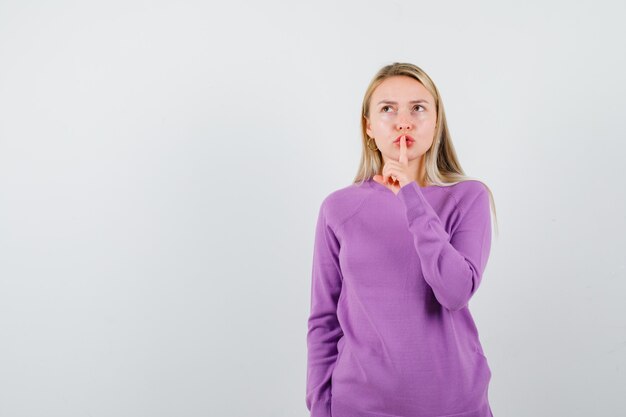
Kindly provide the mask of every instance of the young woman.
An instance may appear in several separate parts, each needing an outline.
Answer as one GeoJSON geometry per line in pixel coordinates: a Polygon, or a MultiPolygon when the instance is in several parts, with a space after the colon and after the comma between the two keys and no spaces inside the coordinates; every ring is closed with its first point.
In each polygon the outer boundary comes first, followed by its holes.
{"type": "Polygon", "coordinates": [[[364,97],[362,111],[362,159],[354,183],[331,193],[322,201],[317,221],[313,258],[310,315],[308,319],[306,405],[313,417],[493,417],[487,396],[491,374],[468,303],[479,287],[489,254],[491,242],[491,208],[495,209],[489,188],[480,181],[466,176],[457,159],[447,125],[442,100],[432,80],[420,68],[408,63],[395,63],[382,68],[371,81],[364,97]]]}

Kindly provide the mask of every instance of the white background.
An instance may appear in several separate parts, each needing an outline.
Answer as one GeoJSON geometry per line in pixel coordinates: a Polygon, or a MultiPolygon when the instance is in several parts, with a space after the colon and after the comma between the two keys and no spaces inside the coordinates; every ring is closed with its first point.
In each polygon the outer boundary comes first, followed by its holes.
{"type": "Polygon", "coordinates": [[[433,78],[443,97],[454,144],[465,172],[486,182],[495,194],[499,226],[481,287],[470,304],[492,372],[489,396],[494,417],[613,416],[626,414],[625,199],[624,189],[626,34],[622,1],[440,2],[391,1],[305,2],[0,1],[0,416],[135,416],[305,417],[306,338],[315,219],[323,196],[352,182],[360,158],[359,117],[366,86],[379,68],[396,61],[416,63],[433,78]]]}

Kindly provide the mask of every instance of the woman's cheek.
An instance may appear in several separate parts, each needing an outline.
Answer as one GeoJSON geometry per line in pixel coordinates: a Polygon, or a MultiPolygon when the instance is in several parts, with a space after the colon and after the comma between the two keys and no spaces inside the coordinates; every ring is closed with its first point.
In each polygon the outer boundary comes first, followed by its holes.
{"type": "Polygon", "coordinates": [[[386,117],[381,117],[380,119],[376,125],[379,130],[386,130],[392,121],[390,118],[386,117]]]}

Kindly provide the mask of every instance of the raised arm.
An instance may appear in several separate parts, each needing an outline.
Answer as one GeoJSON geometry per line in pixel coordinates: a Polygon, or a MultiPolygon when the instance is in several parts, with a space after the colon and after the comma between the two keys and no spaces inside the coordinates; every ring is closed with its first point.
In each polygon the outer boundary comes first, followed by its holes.
{"type": "Polygon", "coordinates": [[[478,288],[489,256],[491,241],[491,222],[488,191],[482,183],[471,184],[475,192],[469,193],[459,202],[460,217],[458,226],[451,237],[446,231],[439,217],[424,197],[418,184],[414,181],[402,186],[397,195],[405,205],[408,227],[413,235],[415,247],[419,257],[424,278],[433,290],[435,296],[441,305],[450,310],[455,311],[464,308],[478,288]]]}
{"type": "Polygon", "coordinates": [[[339,243],[334,233],[327,222],[326,211],[326,200],[321,205],[317,222],[313,255],[311,289],[310,315],[308,321],[307,345],[308,349],[306,391],[306,405],[311,413],[311,417],[331,417],[330,403],[331,395],[331,377],[338,354],[337,343],[343,334],[336,315],[337,304],[342,285],[342,277],[338,258],[339,250],[339,243]]]}

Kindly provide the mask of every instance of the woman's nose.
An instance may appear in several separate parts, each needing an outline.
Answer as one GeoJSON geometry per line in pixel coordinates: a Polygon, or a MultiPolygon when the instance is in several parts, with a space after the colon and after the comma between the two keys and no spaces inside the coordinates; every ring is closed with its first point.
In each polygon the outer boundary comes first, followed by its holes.
{"type": "Polygon", "coordinates": [[[397,124],[398,131],[408,131],[410,130],[412,125],[410,122],[406,121],[402,121],[397,124]]]}
{"type": "Polygon", "coordinates": [[[400,112],[398,119],[397,128],[401,131],[407,130],[407,131],[411,129],[412,126],[411,115],[406,113],[407,112],[400,112]]]}

